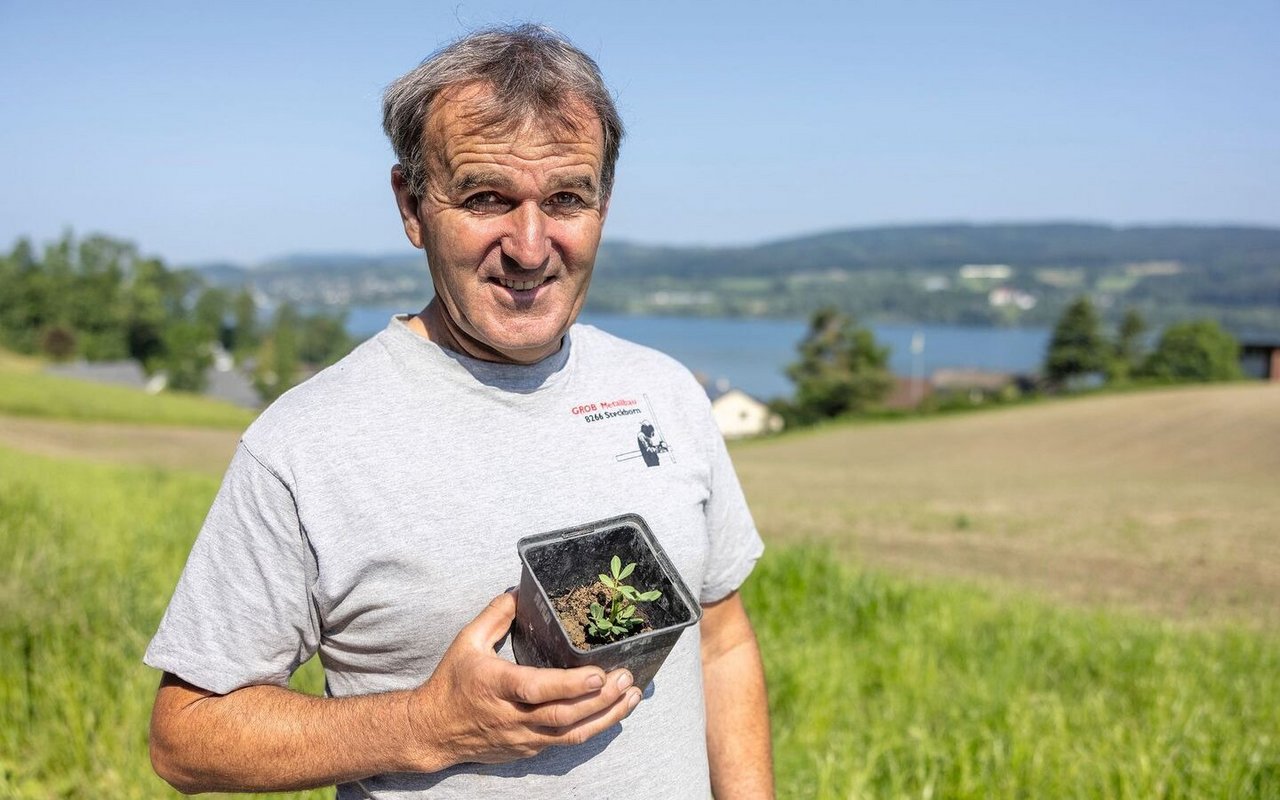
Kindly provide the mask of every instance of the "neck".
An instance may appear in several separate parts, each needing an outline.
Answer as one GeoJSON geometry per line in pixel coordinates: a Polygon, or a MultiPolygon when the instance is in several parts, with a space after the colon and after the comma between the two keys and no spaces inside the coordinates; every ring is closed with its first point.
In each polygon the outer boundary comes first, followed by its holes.
{"type": "Polygon", "coordinates": [[[525,365],[538,362],[549,353],[534,359],[521,359],[493,348],[467,335],[447,311],[437,295],[421,312],[409,319],[407,324],[411,330],[443,348],[478,360],[495,363],[525,365]]]}

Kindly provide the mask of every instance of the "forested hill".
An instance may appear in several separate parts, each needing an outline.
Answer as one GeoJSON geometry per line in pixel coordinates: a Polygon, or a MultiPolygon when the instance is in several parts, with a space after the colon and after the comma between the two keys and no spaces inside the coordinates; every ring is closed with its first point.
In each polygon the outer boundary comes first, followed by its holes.
{"type": "MultiPolygon", "coordinates": [[[[1098,224],[1056,223],[1048,224],[939,224],[849,229],[741,247],[676,247],[606,241],[601,248],[589,307],[598,311],[713,315],[800,316],[827,302],[869,319],[982,324],[1045,324],[1079,293],[1095,296],[1104,312],[1133,304],[1157,322],[1195,315],[1212,316],[1238,330],[1280,332],[1280,228],[1233,226],[1110,226],[1098,224]],[[997,270],[962,270],[972,265],[999,266],[997,270]]],[[[249,269],[223,264],[198,268],[208,279],[225,284],[251,282],[271,298],[329,306],[423,300],[431,292],[422,254],[407,250],[402,254],[381,256],[316,254],[281,258],[249,269]]]]}
{"type": "Polygon", "coordinates": [[[1065,267],[1100,268],[1135,262],[1177,261],[1189,269],[1280,269],[1280,228],[1164,226],[1119,227],[1091,224],[956,224],[863,228],[816,234],[747,247],[727,248],[654,247],[615,242],[607,243],[601,254],[601,268],[642,268],[650,274],[784,276],[798,271],[832,269],[859,270],[893,268],[920,269],[949,269],[965,264],[1009,264],[1027,267],[1065,267]]]}

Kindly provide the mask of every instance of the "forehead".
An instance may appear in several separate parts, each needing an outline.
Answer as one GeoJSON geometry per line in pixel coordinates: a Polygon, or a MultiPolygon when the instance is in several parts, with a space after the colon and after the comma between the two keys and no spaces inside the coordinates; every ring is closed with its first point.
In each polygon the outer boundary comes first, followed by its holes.
{"type": "Polygon", "coordinates": [[[424,130],[425,144],[432,173],[441,168],[443,175],[450,175],[470,163],[512,161],[523,166],[575,167],[592,170],[598,179],[603,161],[603,132],[600,120],[585,103],[571,99],[560,108],[543,114],[523,113],[504,114],[490,89],[481,85],[466,85],[444,91],[431,102],[424,130]]]}

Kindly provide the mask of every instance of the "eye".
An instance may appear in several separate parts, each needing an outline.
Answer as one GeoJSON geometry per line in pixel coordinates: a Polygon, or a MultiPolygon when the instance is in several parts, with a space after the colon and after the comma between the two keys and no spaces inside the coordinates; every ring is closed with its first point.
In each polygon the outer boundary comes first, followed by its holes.
{"type": "Polygon", "coordinates": [[[563,213],[575,211],[585,207],[586,203],[580,196],[572,192],[566,192],[555,193],[545,201],[544,205],[554,212],[558,212],[563,213]]]}
{"type": "Polygon", "coordinates": [[[482,214],[496,214],[505,213],[510,207],[510,202],[497,193],[489,190],[472,195],[462,202],[462,207],[470,211],[482,214]]]}

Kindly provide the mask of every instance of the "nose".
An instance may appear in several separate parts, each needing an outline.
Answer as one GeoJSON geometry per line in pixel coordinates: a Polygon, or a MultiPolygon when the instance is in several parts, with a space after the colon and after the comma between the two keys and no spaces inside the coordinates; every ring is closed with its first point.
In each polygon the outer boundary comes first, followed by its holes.
{"type": "Polygon", "coordinates": [[[538,204],[534,202],[525,202],[518,205],[508,216],[510,228],[504,235],[501,242],[501,251],[521,268],[531,270],[540,269],[549,259],[551,247],[547,229],[548,219],[538,204]]]}

